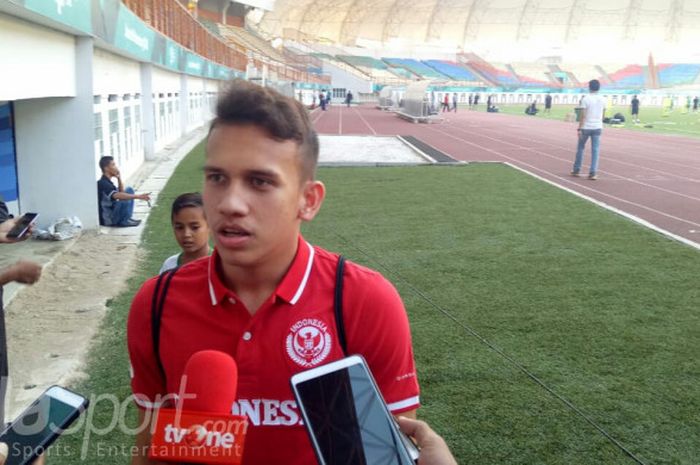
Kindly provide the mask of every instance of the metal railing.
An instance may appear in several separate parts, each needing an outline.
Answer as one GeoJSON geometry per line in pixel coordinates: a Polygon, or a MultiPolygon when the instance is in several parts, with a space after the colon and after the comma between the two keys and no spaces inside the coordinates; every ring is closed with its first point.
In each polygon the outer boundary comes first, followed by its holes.
{"type": "Polygon", "coordinates": [[[267,66],[270,75],[275,75],[279,79],[307,82],[317,82],[326,83],[330,81],[327,77],[301,71],[285,64],[265,59],[249,59],[249,53],[258,51],[248,50],[241,46],[233,47],[223,39],[217,36],[195,19],[185,7],[176,0],[122,0],[125,6],[156,30],[188,49],[210,60],[233,69],[244,71],[251,60],[256,68],[261,69],[264,61],[267,66]]]}

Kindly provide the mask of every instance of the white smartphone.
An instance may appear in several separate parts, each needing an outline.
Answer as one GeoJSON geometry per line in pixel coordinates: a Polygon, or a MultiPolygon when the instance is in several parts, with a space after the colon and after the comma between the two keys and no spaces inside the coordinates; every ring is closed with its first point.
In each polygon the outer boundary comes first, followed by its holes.
{"type": "Polygon", "coordinates": [[[0,435],[0,442],[5,442],[8,446],[8,455],[5,465],[26,465],[31,463],[49,447],[55,440],[86,408],[88,404],[88,400],[82,396],[60,386],[51,386],[9,425],[0,435]]]}
{"type": "Polygon", "coordinates": [[[306,427],[320,465],[414,465],[420,453],[411,440],[399,430],[396,422],[388,408],[363,357],[355,355],[293,375],[290,382],[306,427]]]}

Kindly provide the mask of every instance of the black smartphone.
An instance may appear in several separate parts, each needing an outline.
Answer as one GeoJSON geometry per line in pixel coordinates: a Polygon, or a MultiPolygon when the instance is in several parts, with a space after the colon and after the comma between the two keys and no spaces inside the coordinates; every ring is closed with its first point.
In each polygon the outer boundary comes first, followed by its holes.
{"type": "Polygon", "coordinates": [[[65,388],[58,386],[51,386],[9,425],[0,435],[0,442],[5,442],[8,446],[8,455],[5,465],[29,465],[50,446],[66,428],[84,412],[88,405],[88,400],[82,396],[65,388]]]}
{"type": "Polygon", "coordinates": [[[38,213],[26,213],[21,217],[20,217],[12,228],[7,234],[7,237],[13,239],[20,239],[26,234],[30,227],[35,221],[38,216],[38,213]]]}
{"type": "Polygon", "coordinates": [[[401,433],[395,420],[389,410],[363,357],[355,355],[296,374],[289,380],[320,465],[415,465],[419,455],[418,449],[408,437],[401,433]]]}

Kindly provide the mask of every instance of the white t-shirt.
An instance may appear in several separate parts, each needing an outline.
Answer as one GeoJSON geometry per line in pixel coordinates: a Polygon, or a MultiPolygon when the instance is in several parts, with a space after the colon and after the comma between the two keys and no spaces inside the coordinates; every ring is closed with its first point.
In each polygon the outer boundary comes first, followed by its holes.
{"type": "Polygon", "coordinates": [[[593,93],[585,96],[581,104],[581,105],[585,110],[585,117],[582,129],[590,130],[603,128],[603,122],[602,122],[604,111],[606,107],[606,100],[600,95],[596,93],[593,93]]]}
{"type": "Polygon", "coordinates": [[[176,268],[179,264],[180,257],[181,253],[180,253],[173,255],[166,259],[163,264],[159,272],[159,274],[171,269],[176,268]]]}

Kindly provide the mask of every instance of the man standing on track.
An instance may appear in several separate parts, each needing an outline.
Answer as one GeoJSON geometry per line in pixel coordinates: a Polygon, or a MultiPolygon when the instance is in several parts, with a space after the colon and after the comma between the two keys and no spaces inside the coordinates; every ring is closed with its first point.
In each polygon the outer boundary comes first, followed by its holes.
{"type": "Polygon", "coordinates": [[[600,82],[596,79],[589,81],[589,88],[590,94],[584,97],[581,102],[581,115],[578,130],[578,143],[575,161],[571,175],[576,177],[580,176],[583,154],[587,140],[591,137],[591,146],[592,156],[588,179],[592,180],[596,180],[599,154],[600,138],[602,133],[603,119],[605,112],[606,103],[604,98],[598,94],[600,87],[600,82]]]}
{"type": "Polygon", "coordinates": [[[639,110],[640,102],[637,95],[635,95],[632,100],[631,103],[631,107],[632,121],[635,123],[639,123],[639,110]]]}

